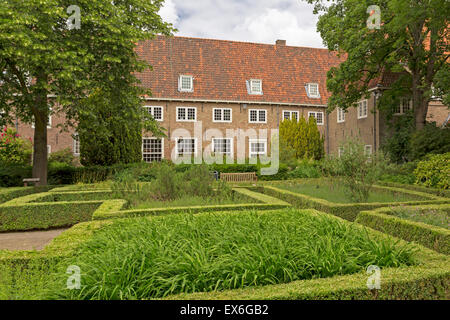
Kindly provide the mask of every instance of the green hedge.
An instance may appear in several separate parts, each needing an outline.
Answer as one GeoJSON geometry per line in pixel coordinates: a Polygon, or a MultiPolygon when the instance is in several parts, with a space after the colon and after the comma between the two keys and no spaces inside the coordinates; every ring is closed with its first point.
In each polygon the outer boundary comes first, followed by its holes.
{"type": "MultiPolygon", "coordinates": [[[[390,234],[408,241],[414,241],[424,246],[444,254],[450,254],[450,230],[434,226],[419,222],[412,221],[394,216],[391,208],[381,208],[373,211],[364,211],[360,212],[356,220],[356,222],[385,233],[390,234]]],[[[446,210],[446,211],[450,210],[450,204],[445,204],[441,205],[437,205],[413,207],[407,207],[404,209],[412,208],[446,210]]]]}
{"type": "Polygon", "coordinates": [[[91,220],[94,212],[104,202],[96,201],[87,201],[83,202],[78,202],[35,203],[19,205],[0,205],[0,232],[13,231],[42,230],[53,228],[73,226],[78,223],[91,220]]]}
{"type": "MultiPolygon", "coordinates": [[[[357,274],[310,280],[301,280],[289,283],[215,292],[206,292],[174,295],[166,298],[168,300],[376,300],[387,299],[391,300],[402,299],[418,300],[427,299],[448,299],[450,283],[450,258],[418,245],[417,259],[421,263],[415,266],[398,268],[387,268],[381,270],[381,290],[368,290],[367,285],[368,276],[365,271],[357,274]]],[[[389,236],[380,232],[368,229],[355,223],[355,228],[361,228],[361,232],[368,232],[371,237],[378,238],[384,238],[389,236]]],[[[310,210],[319,214],[325,214],[316,211],[310,210]]],[[[399,239],[400,244],[405,242],[399,239]]]]}
{"type": "Polygon", "coordinates": [[[25,196],[31,194],[45,192],[50,190],[54,187],[50,186],[41,186],[37,187],[18,187],[3,189],[5,190],[0,190],[0,204],[11,200],[16,198],[25,196]]]}
{"type": "Polygon", "coordinates": [[[385,186],[401,188],[420,192],[433,194],[437,196],[445,197],[450,198],[450,190],[433,188],[428,188],[423,186],[417,185],[413,185],[390,182],[386,182],[382,181],[377,183],[385,186]]]}
{"type": "Polygon", "coordinates": [[[98,210],[94,213],[93,220],[103,220],[117,218],[122,218],[140,216],[146,216],[157,215],[172,214],[186,212],[193,213],[223,211],[235,211],[252,209],[263,210],[281,209],[290,206],[290,204],[275,198],[259,193],[243,188],[233,188],[233,192],[237,192],[246,197],[256,200],[261,203],[233,204],[219,205],[199,206],[158,208],[127,210],[113,210],[111,207],[106,210],[98,210]]]}
{"type": "Polygon", "coordinates": [[[323,199],[315,198],[310,196],[281,189],[274,186],[267,185],[263,185],[253,189],[283,200],[286,201],[299,208],[311,208],[338,216],[350,221],[354,221],[359,213],[360,212],[366,210],[371,210],[377,208],[389,206],[412,205],[437,204],[450,203],[450,199],[442,198],[437,196],[410,190],[405,190],[397,188],[385,187],[378,187],[385,190],[389,190],[397,192],[402,192],[424,198],[430,198],[430,200],[423,200],[403,202],[385,203],[351,203],[347,204],[339,203],[334,203],[323,199]]]}

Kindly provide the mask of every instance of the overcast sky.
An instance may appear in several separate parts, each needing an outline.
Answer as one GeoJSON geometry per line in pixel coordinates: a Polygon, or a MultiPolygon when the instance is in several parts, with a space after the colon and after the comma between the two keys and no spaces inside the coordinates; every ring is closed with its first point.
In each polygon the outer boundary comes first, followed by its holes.
{"type": "Polygon", "coordinates": [[[317,16],[313,15],[313,6],[299,0],[167,0],[160,13],[164,20],[173,23],[179,31],[175,35],[182,36],[265,43],[274,44],[277,39],[287,40],[287,45],[297,46],[318,47],[323,48],[322,40],[316,30],[317,16]]]}

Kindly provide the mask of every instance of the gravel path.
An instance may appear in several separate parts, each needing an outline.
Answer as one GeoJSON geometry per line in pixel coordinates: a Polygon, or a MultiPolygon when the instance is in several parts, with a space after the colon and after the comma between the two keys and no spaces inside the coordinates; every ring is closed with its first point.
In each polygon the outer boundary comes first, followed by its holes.
{"type": "Polygon", "coordinates": [[[58,230],[42,231],[23,232],[5,233],[0,233],[0,250],[43,250],[45,246],[67,229],[56,229],[58,230]]]}

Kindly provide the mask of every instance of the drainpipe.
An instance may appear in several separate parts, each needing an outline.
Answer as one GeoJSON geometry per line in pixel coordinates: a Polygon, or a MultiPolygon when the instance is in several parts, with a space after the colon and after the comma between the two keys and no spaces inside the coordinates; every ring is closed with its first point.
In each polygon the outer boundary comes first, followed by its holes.
{"type": "Polygon", "coordinates": [[[377,86],[377,90],[375,90],[374,95],[374,150],[377,151],[377,126],[377,106],[378,100],[381,95],[381,91],[379,83],[377,86]]]}

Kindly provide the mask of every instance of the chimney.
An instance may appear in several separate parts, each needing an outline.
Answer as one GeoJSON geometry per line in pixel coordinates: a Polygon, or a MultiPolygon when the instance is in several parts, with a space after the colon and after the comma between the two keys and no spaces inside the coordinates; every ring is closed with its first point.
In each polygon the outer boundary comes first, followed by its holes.
{"type": "Polygon", "coordinates": [[[286,40],[276,40],[276,45],[279,46],[286,46],[286,40]]]}

